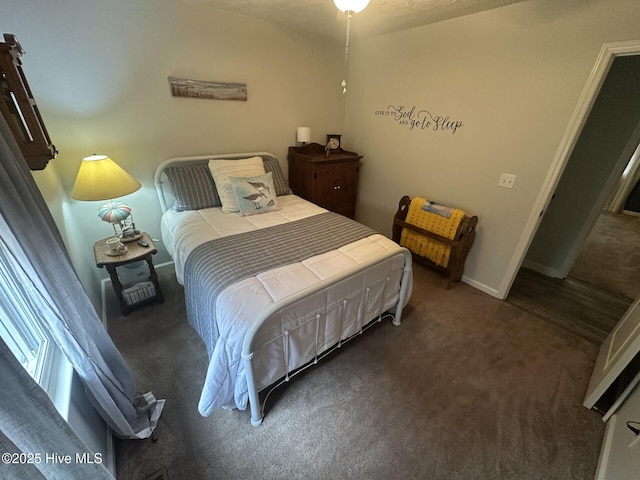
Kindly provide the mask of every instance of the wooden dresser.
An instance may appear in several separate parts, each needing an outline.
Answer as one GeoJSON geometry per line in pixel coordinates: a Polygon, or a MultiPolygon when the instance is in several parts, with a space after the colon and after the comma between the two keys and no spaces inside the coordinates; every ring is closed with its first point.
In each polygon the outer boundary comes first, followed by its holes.
{"type": "Polygon", "coordinates": [[[327,209],[354,219],[358,183],[359,167],[362,156],[356,153],[338,149],[327,154],[324,146],[317,143],[311,143],[301,147],[288,147],[289,183],[295,194],[327,209]]]}

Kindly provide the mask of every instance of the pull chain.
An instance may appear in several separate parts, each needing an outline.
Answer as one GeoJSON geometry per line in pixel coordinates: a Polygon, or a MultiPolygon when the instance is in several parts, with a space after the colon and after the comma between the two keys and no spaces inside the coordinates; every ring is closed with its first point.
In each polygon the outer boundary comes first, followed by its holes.
{"type": "Polygon", "coordinates": [[[349,55],[350,33],[350,25],[352,16],[354,12],[350,10],[346,11],[347,17],[347,25],[346,34],[345,49],[344,72],[344,77],[341,84],[342,90],[343,95],[345,95],[347,91],[347,79],[348,75],[349,55]]]}

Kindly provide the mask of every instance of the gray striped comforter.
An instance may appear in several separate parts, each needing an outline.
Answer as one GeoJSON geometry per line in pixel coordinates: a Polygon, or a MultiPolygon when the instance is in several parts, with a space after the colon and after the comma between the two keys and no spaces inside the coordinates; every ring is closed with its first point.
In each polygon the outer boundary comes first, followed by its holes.
{"type": "Polygon", "coordinates": [[[220,338],[220,327],[217,323],[216,308],[217,297],[225,288],[241,280],[275,268],[294,263],[338,248],[376,233],[367,227],[336,213],[328,212],[286,224],[213,240],[201,245],[192,251],[185,264],[185,296],[188,321],[203,339],[209,355],[210,362],[200,401],[199,409],[201,414],[208,415],[219,406],[230,408],[246,408],[246,404],[238,406],[235,381],[240,361],[240,355],[245,332],[234,332],[234,338],[220,338]]]}

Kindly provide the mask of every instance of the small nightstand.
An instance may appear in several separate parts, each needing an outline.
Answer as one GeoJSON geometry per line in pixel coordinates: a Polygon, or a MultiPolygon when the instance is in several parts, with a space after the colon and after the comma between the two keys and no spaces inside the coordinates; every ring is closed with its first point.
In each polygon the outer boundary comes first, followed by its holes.
{"type": "Polygon", "coordinates": [[[105,267],[109,274],[112,281],[113,288],[120,303],[123,314],[127,315],[134,309],[148,304],[152,302],[162,303],[164,301],[152,260],[152,255],[157,253],[157,249],[148,234],[143,232],[140,240],[149,243],[147,247],[140,246],[136,241],[125,243],[127,251],[119,256],[111,256],[107,254],[109,249],[106,243],[109,237],[95,242],[93,247],[96,264],[99,268],[105,267]],[[117,267],[136,262],[145,260],[149,269],[149,274],[150,285],[143,284],[124,288],[118,276],[117,267]]]}

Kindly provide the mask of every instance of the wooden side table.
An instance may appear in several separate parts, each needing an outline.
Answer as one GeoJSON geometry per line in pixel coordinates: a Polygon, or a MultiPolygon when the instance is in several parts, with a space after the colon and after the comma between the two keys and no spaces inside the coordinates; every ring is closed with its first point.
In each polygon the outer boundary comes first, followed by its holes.
{"type": "Polygon", "coordinates": [[[143,232],[140,241],[148,243],[148,247],[143,247],[136,241],[125,243],[127,251],[120,255],[111,256],[107,253],[109,249],[106,242],[110,237],[95,242],[93,247],[96,264],[99,268],[105,267],[110,275],[113,288],[120,303],[123,314],[127,315],[135,309],[153,302],[162,303],[164,300],[152,260],[152,255],[157,253],[157,249],[148,234],[143,232]],[[136,262],[146,260],[150,274],[149,279],[153,285],[153,289],[143,288],[135,292],[126,292],[117,274],[117,267],[136,262]]]}

